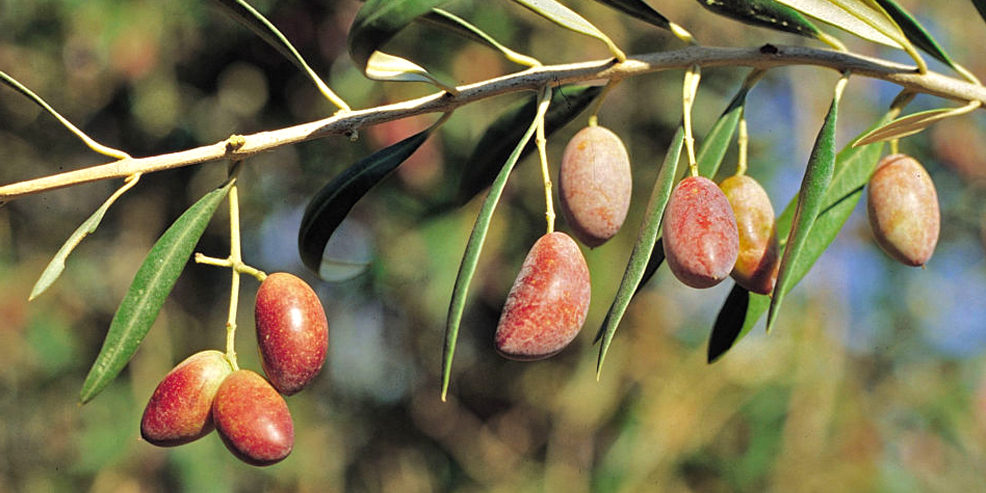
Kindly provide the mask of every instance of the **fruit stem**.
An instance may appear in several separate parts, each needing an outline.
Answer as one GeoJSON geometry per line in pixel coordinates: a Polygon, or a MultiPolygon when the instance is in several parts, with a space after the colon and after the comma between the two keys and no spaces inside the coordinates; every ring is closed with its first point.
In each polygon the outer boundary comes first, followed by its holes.
{"type": "Polygon", "coordinates": [[[701,68],[697,65],[692,65],[686,72],[683,87],[683,115],[685,136],[684,140],[687,152],[689,167],[691,176],[698,176],[699,172],[696,157],[691,114],[696,95],[701,77],[701,68]]]}
{"type": "Polygon", "coordinates": [[[594,127],[598,125],[598,113],[600,110],[605,99],[612,89],[618,85],[623,79],[610,79],[607,83],[592,105],[591,115],[588,121],[588,126],[594,127]]]}
{"type": "Polygon", "coordinates": [[[745,113],[744,109],[740,109],[740,117],[738,125],[738,135],[737,139],[738,147],[738,159],[736,173],[737,176],[745,175],[748,165],[748,144],[749,138],[748,133],[747,122],[745,118],[745,113]]]}
{"type": "Polygon", "coordinates": [[[234,161],[230,167],[229,173],[232,184],[228,196],[230,228],[230,252],[229,261],[234,268],[231,269],[231,286],[228,318],[226,326],[226,356],[234,370],[239,370],[235,349],[236,315],[238,306],[240,282],[240,270],[235,267],[242,264],[241,243],[241,238],[239,226],[239,208],[237,178],[243,161],[234,161]]]}
{"type": "MultiPolygon", "coordinates": [[[[555,214],[552,196],[552,184],[549,169],[546,149],[545,124],[544,111],[539,111],[536,115],[536,133],[535,140],[540,161],[544,187],[546,210],[545,214],[547,225],[546,229],[548,234],[552,233],[554,229],[555,214]]],[[[550,105],[550,99],[545,103],[550,105]]]]}

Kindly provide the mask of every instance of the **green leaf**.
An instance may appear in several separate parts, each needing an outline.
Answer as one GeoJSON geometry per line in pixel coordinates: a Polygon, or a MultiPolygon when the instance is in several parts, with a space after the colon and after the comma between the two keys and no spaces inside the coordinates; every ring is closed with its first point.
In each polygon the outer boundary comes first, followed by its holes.
{"type": "Polygon", "coordinates": [[[298,239],[299,253],[305,265],[316,272],[321,272],[324,250],[333,233],[355,205],[368,191],[385,178],[412,155],[427,139],[438,124],[438,122],[425,130],[363,158],[340,173],[315,194],[307,206],[302,219],[298,239]]]}
{"type": "Polygon", "coordinates": [[[901,29],[909,41],[914,45],[948,66],[958,70],[957,66],[945,51],[913,16],[893,0],[876,0],[879,4],[901,29]]]}
{"type": "MultiPolygon", "coordinates": [[[[521,139],[530,121],[534,118],[537,108],[537,101],[535,97],[513,106],[496,119],[488,128],[477,144],[468,160],[460,181],[458,195],[456,202],[461,205],[469,201],[492,183],[499,170],[512,152],[514,143],[521,139]]],[[[547,137],[573,120],[602,92],[602,86],[562,86],[553,91],[552,100],[545,118],[545,132],[547,137]]],[[[521,151],[520,160],[537,148],[532,141],[521,151]]]]}
{"type": "Polygon", "coordinates": [[[658,27],[665,29],[672,30],[671,23],[668,19],[653,8],[649,4],[642,0],[595,0],[598,2],[625,13],[630,16],[658,27]]]}
{"type": "MultiPolygon", "coordinates": [[[[884,146],[881,142],[857,147],[847,146],[837,155],[835,175],[825,196],[823,209],[815,221],[806,246],[791,271],[787,291],[794,287],[806,274],[835,238],[849,217],[862,195],[863,188],[874,171],[884,146]]],[[[710,337],[708,359],[710,363],[716,360],[748,333],[769,307],[771,297],[752,293],[737,285],[733,289],[719,313],[710,337]]],[[[786,238],[790,231],[797,202],[796,196],[789,203],[778,219],[776,225],[777,236],[786,238]]],[[[886,116],[874,126],[878,127],[891,118],[886,116]]]]}
{"type": "Polygon", "coordinates": [[[798,196],[798,200],[792,221],[792,227],[788,235],[783,254],[778,269],[777,279],[767,318],[768,333],[775,321],[782,303],[791,283],[791,269],[798,262],[798,258],[809,239],[809,234],[816,219],[822,210],[825,196],[834,175],[836,155],[835,136],[839,101],[847,78],[839,80],[834,98],[817,137],[810,156],[798,196]]]}
{"type": "Polygon", "coordinates": [[[972,2],[982,18],[986,21],[986,0],[972,0],[972,2]]]}
{"type": "Polygon", "coordinates": [[[617,60],[624,61],[626,56],[613,42],[609,37],[580,15],[559,2],[552,0],[513,0],[523,6],[560,26],[575,32],[595,38],[605,43],[617,60]]]}
{"type": "Polygon", "coordinates": [[[525,147],[531,139],[537,129],[538,121],[544,118],[552,99],[551,90],[547,89],[538,99],[537,109],[529,125],[513,149],[493,183],[482,205],[467,243],[453,289],[446,325],[446,329],[443,349],[442,386],[441,397],[445,400],[450,381],[450,374],[462,315],[464,311],[470,284],[475,273],[492,217],[501,196],[509,175],[520,158],[525,147]]]}
{"type": "Polygon", "coordinates": [[[509,60],[524,66],[532,67],[541,66],[541,62],[531,57],[519,53],[505,46],[473,24],[447,11],[435,8],[429,13],[418,18],[419,21],[426,22],[451,31],[466,38],[486,45],[501,52],[509,60]]]}
{"type": "Polygon", "coordinates": [[[705,8],[716,13],[742,22],[751,25],[763,27],[813,38],[818,38],[820,31],[813,23],[797,11],[779,3],[775,0],[696,0],[705,8]]]}
{"type": "Polygon", "coordinates": [[[896,48],[902,48],[909,43],[897,24],[873,0],[776,0],[802,13],[865,39],[896,48]]]}
{"type": "Polygon", "coordinates": [[[899,118],[881,127],[875,129],[860,138],[854,145],[863,145],[875,142],[897,139],[916,134],[933,124],[944,119],[966,113],[969,107],[943,108],[919,112],[899,118]]]}
{"type": "Polygon", "coordinates": [[[430,12],[448,0],[369,0],[359,10],[348,34],[347,43],[350,55],[355,64],[369,77],[375,79],[398,81],[427,81],[435,83],[444,89],[454,91],[451,86],[440,82],[424,69],[410,61],[377,51],[401,30],[417,18],[430,12]]]}
{"type": "Polygon", "coordinates": [[[309,65],[301,55],[276,26],[244,0],[213,0],[217,5],[221,6],[226,14],[249,29],[279,52],[294,64],[309,77],[323,95],[341,109],[349,110],[348,105],[339,98],[309,65]]]}
{"type": "Polygon", "coordinates": [[[84,382],[80,395],[81,403],[88,402],[117,376],[134,354],[153,323],[215,211],[232,186],[231,182],[207,194],[188,209],[166,230],[151,249],[136,274],[112,321],[102,347],[84,382]]]}
{"type": "Polygon", "coordinates": [[[597,378],[600,373],[609,347],[616,330],[624,314],[642,279],[649,260],[658,238],[665,208],[669,199],[675,179],[677,167],[684,141],[684,128],[679,127],[672,140],[653,188],[638,236],[616,295],[602,325],[600,350],[597,362],[597,378]]]}
{"type": "Polygon", "coordinates": [[[88,234],[95,232],[106,212],[119,197],[136,184],[140,175],[136,175],[113,194],[85,221],[75,230],[58,251],[49,263],[33,287],[29,297],[29,302],[44,293],[60,276],[64,269],[66,259],[88,234]]]}

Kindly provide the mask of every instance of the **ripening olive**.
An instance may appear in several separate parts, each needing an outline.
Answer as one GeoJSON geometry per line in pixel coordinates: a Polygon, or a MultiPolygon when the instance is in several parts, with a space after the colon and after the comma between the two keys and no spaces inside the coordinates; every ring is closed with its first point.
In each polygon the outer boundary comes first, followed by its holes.
{"type": "Polygon", "coordinates": [[[731,205],[737,224],[739,236],[739,251],[736,263],[731,273],[736,282],[750,291],[761,294],[769,294],[773,289],[779,268],[778,243],[775,232],[774,210],[764,189],[755,179],[745,175],[735,175],[723,181],[720,187],[731,205]]]}
{"type": "Polygon", "coordinates": [[[928,174],[918,161],[907,155],[896,154],[885,157],[881,160],[869,182],[868,191],[868,215],[870,224],[877,242],[885,252],[895,259],[909,266],[922,266],[931,258],[937,243],[940,226],[940,216],[938,200],[934,184],[928,174]]]}
{"type": "Polygon", "coordinates": [[[213,417],[216,428],[223,442],[232,453],[245,462],[259,466],[271,465],[284,459],[292,451],[294,440],[294,427],[288,407],[282,396],[261,376],[253,371],[240,369],[234,372],[227,377],[219,388],[213,403],[213,417]]]}
{"type": "Polygon", "coordinates": [[[685,284],[695,288],[706,288],[716,285],[728,276],[738,257],[739,241],[736,221],[728,199],[714,182],[701,176],[692,176],[682,180],[674,189],[666,207],[663,220],[663,243],[666,259],[673,274],[685,284]]]}

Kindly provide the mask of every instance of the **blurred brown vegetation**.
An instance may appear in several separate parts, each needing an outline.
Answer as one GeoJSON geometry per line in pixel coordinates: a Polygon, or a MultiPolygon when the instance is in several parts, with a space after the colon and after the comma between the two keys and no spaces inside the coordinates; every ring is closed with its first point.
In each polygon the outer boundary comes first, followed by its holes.
{"type": "MultiPolygon", "coordinates": [[[[345,283],[319,283],[298,261],[295,243],[300,215],[309,197],[347,164],[430,123],[429,116],[364,130],[357,144],[336,136],[251,158],[241,176],[245,260],[267,271],[287,270],[304,275],[317,287],[331,318],[330,363],[312,388],[288,399],[298,433],[295,452],[281,464],[259,470],[236,461],[214,435],[175,449],[159,449],[139,440],[139,414],[157,382],[176,362],[201,349],[223,347],[229,273],[190,263],[151,332],[124,374],[92,402],[80,408],[76,394],[134,272],[153,241],[184,208],[224,178],[225,166],[217,163],[149,175],[110,211],[99,231],[81,245],[53,290],[27,305],[29,288],[63,240],[119,184],[96,183],[20,199],[0,209],[0,491],[510,491],[976,491],[986,476],[986,306],[986,269],[979,231],[986,227],[982,115],[951,121],[901,144],[904,151],[920,156],[938,184],[944,212],[942,244],[926,270],[909,271],[884,259],[857,215],[795,293],[769,338],[759,328],[717,363],[705,364],[705,340],[728,286],[700,292],[684,287],[663,270],[631,305],[599,382],[594,378],[597,347],[590,343],[618,285],[657,166],[680,114],[680,73],[670,71],[627,81],[609,97],[599,119],[623,137],[632,155],[636,185],[627,226],[612,242],[587,253],[595,290],[588,324],[574,344],[554,359],[530,364],[505,361],[492,352],[491,339],[502,300],[528,247],[543,229],[541,184],[536,165],[520,165],[496,215],[466,313],[447,404],[439,401],[440,357],[448,298],[478,203],[435,216],[431,206],[452,193],[473,144],[496,113],[517,97],[505,96],[461,109],[416,157],[357,206],[348,225],[357,252],[372,260],[370,272],[345,283]]],[[[142,157],[325,116],[334,110],[287,60],[206,2],[0,1],[0,67],[29,86],[98,140],[142,157]]],[[[794,194],[836,75],[808,67],[774,70],[750,96],[751,174],[764,181],[778,209],[794,194]]],[[[345,33],[360,3],[346,2],[256,2],[337,92],[360,108],[432,92],[428,86],[367,82],[345,55],[345,33]]],[[[0,87],[0,182],[7,183],[102,162],[49,117],[14,92],[0,87]]],[[[457,3],[455,9],[506,43],[551,63],[606,57],[605,47],[559,30],[508,2],[457,3]]],[[[518,69],[486,49],[420,25],[395,38],[392,50],[463,83],[518,69]]],[[[977,74],[986,75],[986,60],[978,55],[986,29],[968,2],[900,2],[917,13],[952,54],[977,74]]],[[[692,1],[653,3],[707,44],[805,43],[799,39],[748,27],[713,16],[692,1]]],[[[590,1],[569,1],[632,54],[680,46],[669,35],[590,1]]],[[[896,93],[889,84],[853,79],[839,130],[842,143],[868,125],[896,93]]],[[[699,136],[715,120],[745,72],[740,69],[707,69],[694,116],[699,136]]],[[[257,369],[251,302],[257,283],[245,280],[238,346],[242,366],[257,369]]],[[[222,257],[229,241],[221,209],[197,250],[222,257]]],[[[576,121],[550,140],[549,151],[556,164],[566,140],[583,124],[576,121]]],[[[854,50],[902,59],[900,55],[847,39],[854,50]]],[[[915,107],[940,104],[920,97],[915,107]]]]}

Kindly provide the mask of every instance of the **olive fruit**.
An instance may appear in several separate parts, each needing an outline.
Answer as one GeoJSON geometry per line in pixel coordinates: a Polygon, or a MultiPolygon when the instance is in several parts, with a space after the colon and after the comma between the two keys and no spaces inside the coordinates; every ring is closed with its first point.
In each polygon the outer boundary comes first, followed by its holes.
{"type": "Polygon", "coordinates": [[[934,184],[928,174],[918,161],[904,154],[895,154],[884,157],[878,164],[868,186],[868,219],[877,242],[885,252],[895,259],[909,266],[922,266],[931,258],[937,243],[940,226],[940,216],[938,200],[934,184]]]}
{"type": "Polygon", "coordinates": [[[294,440],[294,427],[288,407],[282,396],[261,376],[253,371],[240,369],[234,372],[227,377],[220,386],[213,402],[213,416],[216,428],[223,442],[232,453],[245,462],[259,466],[271,465],[284,459],[292,451],[294,440]]]}
{"type": "Polygon", "coordinates": [[[264,371],[273,386],[282,394],[289,395],[296,393],[309,383],[320,371],[325,361],[328,344],[328,322],[319,298],[308,284],[296,276],[286,273],[275,273],[266,277],[258,290],[255,309],[256,332],[264,371]]]}
{"type": "Polygon", "coordinates": [[[682,282],[694,288],[706,288],[716,285],[729,275],[738,258],[739,242],[737,224],[729,201],[717,185],[709,179],[699,176],[691,176],[682,180],[674,189],[667,204],[663,220],[663,245],[666,259],[673,274],[682,282]]]}
{"type": "Polygon", "coordinates": [[[544,235],[535,242],[525,259],[508,295],[494,337],[496,350],[504,357],[517,360],[535,360],[549,357],[559,352],[575,338],[585,321],[588,312],[591,290],[588,266],[578,246],[570,236],[560,231],[544,235]]]}
{"type": "Polygon", "coordinates": [[[631,172],[629,157],[621,139],[609,129],[599,126],[587,126],[574,135],[565,148],[559,172],[559,187],[562,210],[574,234],[581,242],[590,247],[599,246],[616,234],[625,220],[629,206],[632,187],[631,172]]]}
{"type": "Polygon", "coordinates": [[[720,187],[732,207],[738,229],[739,239],[739,253],[731,275],[738,284],[750,291],[761,294],[769,294],[773,289],[779,268],[778,243],[775,231],[774,211],[768,196],[762,186],[754,179],[745,175],[735,175],[721,182],[720,187]]]}
{"type": "Polygon", "coordinates": [[[175,446],[193,441],[211,432],[213,428],[211,412],[213,399],[221,383],[233,370],[221,351],[209,350],[193,354],[180,363],[165,376],[155,389],[145,408],[140,425],[141,436],[147,441],[157,446],[175,446]]]}

